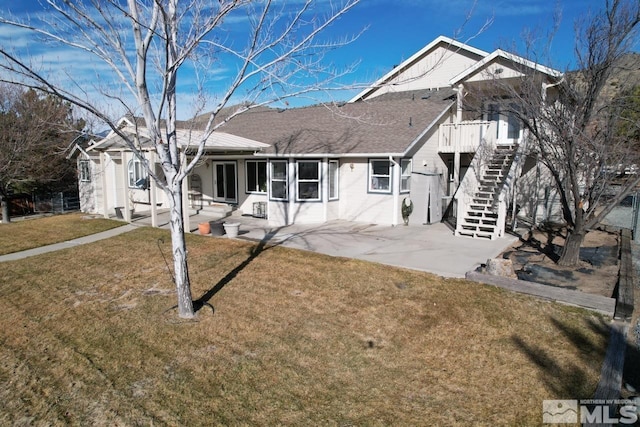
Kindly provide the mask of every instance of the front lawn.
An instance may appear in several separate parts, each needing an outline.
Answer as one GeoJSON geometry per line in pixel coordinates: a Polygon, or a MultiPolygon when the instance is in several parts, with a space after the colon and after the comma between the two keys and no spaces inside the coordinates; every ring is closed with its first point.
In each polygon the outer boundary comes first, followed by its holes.
{"type": "Polygon", "coordinates": [[[168,232],[143,227],[108,240],[0,265],[0,424],[143,425],[518,425],[541,425],[543,400],[592,398],[607,342],[607,320],[588,312],[464,281],[349,259],[332,257],[280,247],[264,248],[243,241],[188,235],[193,298],[206,297],[195,322],[177,319],[171,277],[165,259],[171,264],[168,232]]]}
{"type": "Polygon", "coordinates": [[[0,223],[0,255],[11,253],[70,240],[125,225],[122,222],[100,218],[95,218],[77,213],[61,215],[56,215],[35,219],[16,220],[7,224],[0,223]]]}

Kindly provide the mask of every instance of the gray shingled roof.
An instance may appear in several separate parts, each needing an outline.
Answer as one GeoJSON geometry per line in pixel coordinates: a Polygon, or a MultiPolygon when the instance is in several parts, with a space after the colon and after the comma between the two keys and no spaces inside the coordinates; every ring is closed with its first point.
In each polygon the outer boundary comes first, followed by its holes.
{"type": "Polygon", "coordinates": [[[263,153],[284,155],[291,154],[370,154],[403,153],[416,138],[447,108],[455,101],[455,93],[450,89],[437,90],[395,93],[386,94],[367,101],[361,101],[335,106],[316,105],[307,107],[277,110],[272,108],[261,108],[250,110],[235,117],[218,129],[221,131],[272,145],[263,153]]]}

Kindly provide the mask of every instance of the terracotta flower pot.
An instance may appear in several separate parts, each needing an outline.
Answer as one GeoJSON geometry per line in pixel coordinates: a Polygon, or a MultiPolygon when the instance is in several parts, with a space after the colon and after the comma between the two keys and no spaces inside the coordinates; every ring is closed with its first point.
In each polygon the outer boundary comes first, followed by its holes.
{"type": "Polygon", "coordinates": [[[210,234],[210,226],[209,222],[205,222],[203,223],[199,223],[198,226],[199,234],[204,235],[210,234]]]}

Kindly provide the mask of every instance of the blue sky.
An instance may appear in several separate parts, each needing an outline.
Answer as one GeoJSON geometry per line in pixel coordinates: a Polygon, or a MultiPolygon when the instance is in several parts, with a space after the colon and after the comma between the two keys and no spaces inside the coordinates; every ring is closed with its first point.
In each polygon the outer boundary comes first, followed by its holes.
{"type": "MultiPolygon", "coordinates": [[[[356,41],[329,54],[326,59],[340,67],[359,62],[358,69],[345,81],[368,82],[377,79],[440,35],[454,37],[471,45],[489,52],[499,47],[520,50],[524,49],[522,42],[524,32],[532,32],[543,36],[552,28],[554,11],[559,8],[562,14],[561,24],[552,46],[551,57],[545,60],[544,64],[563,71],[573,66],[574,22],[580,16],[603,7],[604,0],[560,0],[557,4],[552,0],[363,0],[357,6],[335,23],[323,37],[333,39],[355,34],[364,28],[368,28],[356,41]],[[489,19],[492,24],[481,33],[476,34],[489,19]]],[[[92,63],[86,60],[78,61],[78,54],[60,49],[42,49],[37,41],[19,32],[15,32],[4,26],[0,26],[0,45],[10,43],[19,52],[36,52],[46,56],[48,62],[67,72],[86,73],[85,81],[96,81],[96,73],[90,70],[92,63]]],[[[39,0],[0,0],[0,13],[9,10],[21,17],[39,10],[39,0]]],[[[180,118],[186,118],[191,111],[187,108],[189,95],[184,95],[181,101],[180,118]]],[[[233,67],[225,64],[221,68],[219,79],[213,75],[210,88],[215,88],[215,84],[224,85],[223,69],[233,67]]],[[[358,91],[354,90],[337,94],[338,98],[347,99],[358,91]]],[[[294,7],[300,0],[283,0],[286,7],[294,7]]],[[[311,102],[306,98],[304,101],[291,101],[291,106],[311,102]]],[[[190,76],[182,75],[185,81],[190,81],[190,76]]],[[[329,0],[317,0],[323,4],[329,0]]]]}
{"type": "Polygon", "coordinates": [[[358,40],[344,49],[344,56],[360,56],[363,61],[359,74],[377,77],[387,72],[396,64],[409,57],[438,36],[458,37],[460,41],[469,40],[470,45],[490,52],[497,48],[510,48],[515,45],[518,50],[524,51],[523,34],[527,31],[543,35],[552,28],[554,11],[559,7],[562,14],[561,24],[552,46],[552,58],[545,64],[561,70],[572,66],[572,51],[574,44],[574,22],[579,16],[603,7],[604,0],[561,0],[558,4],[551,0],[440,0],[407,0],[403,1],[365,0],[343,22],[343,28],[369,26],[368,31],[358,40]],[[483,32],[474,37],[488,19],[493,23],[483,32]],[[471,19],[465,24],[466,18],[471,10],[471,19]]]}

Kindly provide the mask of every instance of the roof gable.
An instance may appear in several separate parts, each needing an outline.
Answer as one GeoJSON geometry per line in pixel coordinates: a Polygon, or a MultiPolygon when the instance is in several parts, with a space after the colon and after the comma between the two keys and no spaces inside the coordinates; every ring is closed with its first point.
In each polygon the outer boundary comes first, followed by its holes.
{"type": "Polygon", "coordinates": [[[390,92],[396,92],[410,90],[430,89],[447,87],[451,76],[458,74],[484,57],[489,53],[444,36],[440,36],[385,75],[350,100],[350,102],[372,98],[390,92]]]}
{"type": "Polygon", "coordinates": [[[464,81],[470,82],[488,80],[492,79],[499,75],[502,78],[520,77],[532,71],[544,74],[551,78],[556,79],[561,77],[563,73],[526,59],[517,55],[498,49],[475,64],[471,67],[465,70],[450,80],[449,84],[454,87],[464,81]]]}

